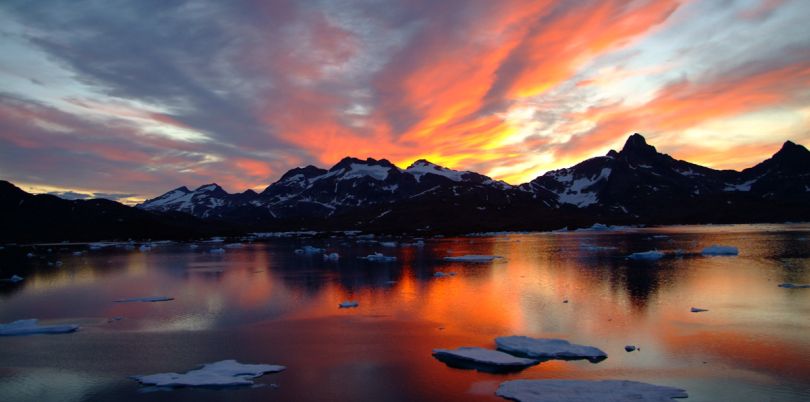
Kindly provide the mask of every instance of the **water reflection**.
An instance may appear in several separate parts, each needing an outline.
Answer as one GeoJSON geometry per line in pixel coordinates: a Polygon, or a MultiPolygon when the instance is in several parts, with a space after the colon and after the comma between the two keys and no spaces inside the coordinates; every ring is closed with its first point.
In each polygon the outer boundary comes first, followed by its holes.
{"type": "MultiPolygon", "coordinates": [[[[0,338],[0,390],[24,396],[34,373],[49,367],[80,376],[106,375],[118,379],[76,400],[140,399],[136,386],[125,379],[129,375],[172,370],[185,371],[201,363],[229,358],[288,365],[289,371],[263,380],[282,387],[235,392],[227,398],[432,400],[496,400],[491,393],[502,378],[623,378],[683,387],[690,391],[690,400],[761,401],[778,394],[780,400],[803,400],[810,396],[810,341],[806,336],[810,311],[810,290],[777,288],[778,282],[810,283],[810,226],[741,226],[664,228],[618,233],[567,233],[428,240],[423,247],[389,247],[346,239],[275,240],[227,250],[224,255],[210,254],[208,244],[192,250],[185,244],[158,245],[148,252],[110,248],[72,255],[85,245],[36,250],[34,258],[24,256],[30,249],[7,247],[0,252],[0,278],[18,274],[27,278],[19,284],[0,284],[0,323],[22,318],[81,323],[82,331],[70,336],[0,338]],[[464,346],[493,347],[493,337],[512,334],[557,337],[602,348],[610,357],[597,365],[552,360],[518,373],[500,376],[450,369],[432,359],[431,349],[464,346]],[[699,250],[714,243],[740,247],[740,257],[703,257],[699,250]],[[504,255],[495,263],[448,263],[441,258],[467,254],[504,255]],[[296,255],[292,250],[308,244],[341,254],[340,261],[324,261],[320,255],[296,255]],[[627,254],[649,250],[665,251],[666,258],[653,262],[626,260],[627,254]],[[147,296],[174,296],[171,302],[117,304],[111,300],[147,296]],[[374,252],[398,256],[396,263],[377,263],[357,259],[374,252]],[[358,300],[358,309],[337,309],[341,300],[358,300]],[[625,344],[639,345],[642,352],[625,353],[625,344]],[[434,278],[436,271],[457,273],[453,276],[434,278]],[[710,309],[705,313],[689,313],[692,306],[710,309]],[[729,384],[745,393],[728,393],[729,384]]],[[[208,400],[224,398],[223,394],[188,390],[149,398],[208,400]]]]}

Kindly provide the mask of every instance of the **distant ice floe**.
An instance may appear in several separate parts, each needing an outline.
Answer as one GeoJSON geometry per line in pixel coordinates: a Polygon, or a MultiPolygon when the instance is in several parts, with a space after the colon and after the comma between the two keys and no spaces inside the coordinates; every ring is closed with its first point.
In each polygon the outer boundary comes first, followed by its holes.
{"type": "Polygon", "coordinates": [[[695,307],[691,307],[690,312],[694,313],[705,312],[710,311],[707,309],[699,308],[695,307]]]}
{"type": "Polygon", "coordinates": [[[450,256],[442,258],[446,261],[453,262],[477,262],[481,263],[490,262],[495,261],[493,260],[504,258],[500,256],[490,255],[464,255],[462,256],[450,256]]]}
{"type": "Polygon", "coordinates": [[[487,372],[503,372],[518,371],[539,363],[537,359],[532,359],[517,357],[504,352],[476,347],[460,347],[456,349],[433,349],[433,356],[437,359],[452,367],[472,369],[487,372]]]}
{"type": "Polygon", "coordinates": [[[234,249],[244,248],[244,244],[240,243],[229,243],[224,246],[225,248],[234,249]]]}
{"type": "Polygon", "coordinates": [[[624,402],[628,401],[641,402],[663,402],[676,398],[688,398],[687,392],[682,389],[633,381],[615,380],[517,380],[502,382],[495,394],[506,399],[522,402],[590,402],[594,401],[607,402],[624,402]]]}
{"type": "Polygon", "coordinates": [[[702,250],[702,254],[708,256],[735,256],[739,254],[739,251],[737,247],[729,246],[715,245],[707,247],[702,250]]]}
{"type": "Polygon", "coordinates": [[[328,253],[323,255],[324,262],[325,261],[337,261],[340,259],[340,255],[338,253],[334,252],[332,253],[328,253]]]}
{"type": "Polygon", "coordinates": [[[15,274],[8,278],[0,279],[0,282],[7,282],[16,283],[24,280],[24,278],[20,276],[15,274]]]}
{"type": "Polygon", "coordinates": [[[4,324],[0,324],[0,336],[12,336],[38,334],[52,334],[69,333],[78,330],[79,326],[75,324],[59,325],[39,325],[37,319],[23,319],[4,324]]]}
{"type": "Polygon", "coordinates": [[[437,271],[439,272],[435,272],[433,276],[438,278],[439,277],[445,277],[454,276],[457,274],[454,272],[450,272],[444,273],[446,272],[437,271]]]}
{"type": "Polygon", "coordinates": [[[627,256],[627,259],[634,260],[652,261],[659,260],[663,258],[665,254],[662,252],[655,250],[640,252],[633,253],[627,256]]]}
{"type": "Polygon", "coordinates": [[[786,283],[782,283],[778,285],[778,287],[783,288],[793,289],[800,288],[810,288],[810,284],[798,284],[786,283]]]}
{"type": "Polygon", "coordinates": [[[324,250],[323,248],[318,248],[313,246],[307,245],[306,245],[301,248],[297,249],[294,250],[294,253],[300,255],[310,255],[319,254],[325,251],[324,250]]]}
{"type": "Polygon", "coordinates": [[[119,303],[147,302],[155,302],[170,301],[175,299],[173,297],[163,296],[156,296],[154,297],[140,297],[114,300],[114,302],[119,303]]]}
{"type": "Polygon", "coordinates": [[[635,345],[626,345],[624,348],[626,352],[632,352],[638,349],[637,348],[635,345]]]}
{"type": "Polygon", "coordinates": [[[339,303],[339,308],[355,308],[359,306],[359,302],[355,301],[347,301],[349,300],[339,303]]]}
{"type": "Polygon", "coordinates": [[[377,252],[374,253],[365,257],[359,257],[359,259],[363,259],[368,261],[377,262],[389,262],[396,261],[398,257],[392,256],[386,256],[381,253],[377,252]]]}
{"type": "Polygon", "coordinates": [[[594,223],[591,227],[585,228],[581,228],[574,230],[577,232],[599,232],[612,231],[616,231],[627,230],[633,227],[627,226],[611,226],[599,223],[594,223]]]}
{"type": "Polygon", "coordinates": [[[391,241],[389,242],[379,242],[380,246],[392,248],[397,247],[397,242],[391,241]]]}
{"type": "Polygon", "coordinates": [[[210,249],[209,252],[211,254],[225,254],[226,252],[227,251],[223,248],[212,248],[214,249],[210,249]]]}
{"type": "Polygon", "coordinates": [[[515,355],[538,359],[586,359],[595,363],[603,360],[607,358],[607,354],[603,351],[595,347],[577,344],[573,344],[563,339],[547,338],[533,338],[525,336],[507,336],[505,337],[499,337],[495,339],[498,350],[515,355]]]}
{"type": "Polygon", "coordinates": [[[233,360],[225,360],[217,362],[206,364],[199,368],[183,374],[173,373],[174,372],[135,376],[129,377],[145,385],[151,385],[161,387],[216,387],[249,386],[254,384],[253,380],[267,373],[273,373],[285,370],[286,366],[262,364],[243,364],[233,360]]]}
{"type": "Polygon", "coordinates": [[[150,245],[144,244],[139,247],[139,251],[143,252],[147,252],[152,250],[152,246],[150,245]]]}

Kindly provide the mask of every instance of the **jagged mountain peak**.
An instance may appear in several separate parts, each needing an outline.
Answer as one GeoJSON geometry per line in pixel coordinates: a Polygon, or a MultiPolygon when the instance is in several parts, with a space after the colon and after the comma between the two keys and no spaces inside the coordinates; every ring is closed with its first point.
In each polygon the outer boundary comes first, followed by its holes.
{"type": "Polygon", "coordinates": [[[810,152],[807,148],[802,145],[798,144],[788,140],[782,146],[773,156],[775,158],[790,158],[797,157],[806,158],[810,156],[810,152]]]}
{"type": "Polygon", "coordinates": [[[330,169],[328,171],[335,171],[341,169],[349,169],[352,165],[356,164],[361,165],[376,166],[380,166],[388,168],[396,168],[396,166],[386,159],[380,159],[378,160],[370,157],[365,160],[353,157],[349,156],[345,157],[330,169]]]}
{"type": "Polygon", "coordinates": [[[656,155],[658,153],[655,147],[647,143],[645,138],[641,134],[635,133],[627,138],[622,150],[617,154],[621,155],[645,157],[656,155]]]}
{"type": "Polygon", "coordinates": [[[194,192],[224,192],[224,191],[221,186],[215,183],[210,183],[201,186],[194,190],[194,192]]]}
{"type": "Polygon", "coordinates": [[[312,165],[308,165],[304,167],[297,167],[290,170],[283,175],[279,180],[280,181],[290,180],[289,179],[298,175],[302,175],[302,177],[307,179],[325,174],[327,170],[312,165]]]}

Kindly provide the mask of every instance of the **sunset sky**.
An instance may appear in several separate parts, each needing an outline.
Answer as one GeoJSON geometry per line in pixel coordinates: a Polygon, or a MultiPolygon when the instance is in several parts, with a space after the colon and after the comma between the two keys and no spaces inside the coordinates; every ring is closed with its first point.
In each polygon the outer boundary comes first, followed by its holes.
{"type": "Polygon", "coordinates": [[[786,139],[810,146],[810,2],[806,0],[629,1],[625,0],[564,1],[420,0],[378,1],[104,1],[3,1],[0,5],[0,177],[33,192],[65,192],[132,201],[161,194],[171,188],[217,182],[230,192],[265,188],[290,168],[311,164],[328,168],[345,156],[386,158],[403,168],[420,157],[456,169],[477,171],[514,184],[620,147],[629,133],[640,132],[663,153],[712,167],[742,169],[771,156],[786,139]]]}

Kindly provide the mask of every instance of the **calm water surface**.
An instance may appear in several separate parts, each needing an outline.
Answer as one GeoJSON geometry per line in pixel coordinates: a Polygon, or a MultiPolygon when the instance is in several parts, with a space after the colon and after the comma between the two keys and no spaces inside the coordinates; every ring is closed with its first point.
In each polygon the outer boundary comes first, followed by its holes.
{"type": "Polygon", "coordinates": [[[350,238],[276,239],[229,249],[221,256],[207,251],[222,244],[202,243],[195,249],[184,243],[161,244],[146,252],[111,247],[73,256],[87,245],[36,246],[33,259],[23,256],[29,251],[6,246],[0,253],[0,278],[18,274],[27,278],[19,284],[0,283],[0,322],[37,317],[45,323],[79,323],[82,329],[73,334],[0,337],[0,399],[4,401],[47,401],[386,400],[390,401],[465,400],[498,401],[493,392],[501,381],[520,378],[627,379],[686,388],[692,401],[810,401],[810,289],[779,289],[779,282],[810,283],[810,224],[673,227],[602,233],[533,234],[427,239],[423,247],[387,247],[350,238]],[[515,374],[491,374],[451,368],[431,357],[431,349],[465,346],[494,347],[493,337],[516,334],[561,338],[602,348],[610,357],[596,365],[585,361],[549,361],[515,374]],[[204,363],[233,358],[245,363],[285,364],[288,370],[259,378],[256,383],[275,386],[221,390],[195,389],[149,392],[127,376],[171,371],[184,372],[204,363]],[[487,253],[506,257],[499,262],[479,264],[443,262],[442,256],[487,253]],[[632,262],[623,257],[632,252],[653,250],[685,252],[654,262],[632,262]],[[342,256],[336,263],[292,252],[305,244],[325,248],[342,256]],[[703,257],[699,250],[713,244],[738,246],[738,257],[703,257]],[[174,302],[114,304],[113,299],[162,295],[174,297],[174,302]],[[374,263],[357,259],[374,251],[399,257],[396,263],[374,263]],[[359,300],[358,309],[337,309],[339,301],[359,300]],[[436,271],[457,272],[453,277],[433,278],[436,271]],[[629,343],[641,347],[639,352],[624,352],[629,343]],[[703,313],[689,313],[692,306],[710,309],[703,313]]]}

